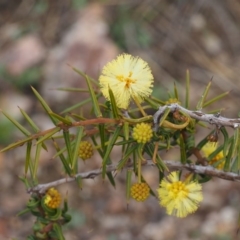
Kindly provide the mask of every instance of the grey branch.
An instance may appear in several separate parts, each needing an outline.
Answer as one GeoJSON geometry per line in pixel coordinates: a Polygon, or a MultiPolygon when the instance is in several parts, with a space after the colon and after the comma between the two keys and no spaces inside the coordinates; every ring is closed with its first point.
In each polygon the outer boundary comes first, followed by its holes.
{"type": "Polygon", "coordinates": [[[197,111],[189,110],[183,107],[176,103],[172,103],[174,104],[164,105],[166,106],[159,107],[158,111],[154,114],[153,118],[154,124],[154,130],[157,131],[159,122],[161,117],[164,113],[167,108],[171,110],[173,112],[177,110],[181,110],[180,111],[185,113],[191,117],[192,118],[201,121],[207,122],[210,124],[212,124],[218,126],[218,127],[225,126],[235,128],[233,129],[239,128],[240,124],[240,118],[227,118],[223,117],[219,114],[208,114],[204,113],[201,111],[197,111]]]}
{"type": "Polygon", "coordinates": [[[181,170],[185,169],[191,172],[199,174],[203,174],[208,176],[215,177],[227,180],[234,181],[240,181],[240,175],[237,174],[232,172],[223,172],[225,171],[218,170],[211,166],[210,165],[206,166],[190,164],[181,164],[180,162],[172,161],[164,161],[164,162],[168,168],[172,169],[181,170]]]}
{"type": "MultiPolygon", "coordinates": [[[[172,161],[168,161],[163,161],[170,170],[171,171],[178,170],[182,170],[184,169],[194,173],[207,175],[208,176],[215,177],[227,180],[236,181],[240,181],[240,175],[230,172],[226,172],[218,170],[211,166],[205,166],[190,164],[181,164],[180,162],[172,161]]],[[[92,179],[96,177],[102,173],[102,169],[97,169],[83,173],[79,173],[74,177],[68,177],[44,184],[40,184],[32,188],[28,188],[28,193],[32,193],[36,192],[41,193],[45,193],[46,190],[52,187],[55,187],[62,184],[70,182],[75,181],[77,177],[81,177],[83,179],[92,179]]],[[[114,164],[107,166],[106,172],[110,172],[117,171],[117,164],[114,164]]],[[[145,165],[143,166],[157,166],[151,161],[153,160],[147,160],[147,162],[143,164],[145,165]]],[[[127,165],[126,168],[128,168],[132,167],[131,165],[127,165]]]]}
{"type": "MultiPolygon", "coordinates": [[[[32,188],[30,188],[26,191],[29,193],[37,192],[42,193],[43,193],[48,189],[52,187],[55,187],[62,184],[74,181],[79,177],[83,179],[94,179],[94,178],[102,173],[102,170],[100,169],[97,169],[90,171],[76,174],[75,177],[68,177],[64,178],[51,182],[44,184],[40,184],[32,188]]],[[[117,165],[110,165],[108,166],[107,167],[106,172],[111,172],[116,170],[117,169],[117,165]]]]}

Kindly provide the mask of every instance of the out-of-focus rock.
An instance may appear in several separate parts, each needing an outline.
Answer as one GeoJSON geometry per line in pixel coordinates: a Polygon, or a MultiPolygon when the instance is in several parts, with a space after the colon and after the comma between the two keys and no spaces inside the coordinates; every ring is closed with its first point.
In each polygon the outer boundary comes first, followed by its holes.
{"type": "Polygon", "coordinates": [[[102,218],[100,222],[102,226],[106,229],[112,230],[111,229],[123,228],[128,225],[130,224],[131,220],[128,216],[124,215],[123,215],[117,214],[119,215],[106,215],[102,218]]]}
{"type": "Polygon", "coordinates": [[[204,209],[220,209],[224,204],[225,201],[226,203],[227,198],[235,184],[233,182],[220,179],[215,179],[211,181],[210,181],[203,185],[204,193],[204,198],[202,204],[201,202],[201,207],[204,209]],[[225,196],[224,198],[220,196],[225,196]]]}
{"type": "Polygon", "coordinates": [[[25,111],[28,112],[31,108],[33,103],[32,102],[30,98],[16,91],[13,91],[13,90],[6,93],[3,93],[0,97],[0,108],[5,111],[14,118],[18,119],[22,118],[22,115],[18,107],[19,107],[25,111]]]}
{"type": "Polygon", "coordinates": [[[238,212],[234,209],[228,206],[226,206],[219,211],[217,212],[213,212],[209,214],[201,227],[202,233],[208,237],[213,236],[229,233],[230,234],[234,234],[234,231],[236,234],[237,226],[237,218],[238,212]]]}
{"type": "Polygon", "coordinates": [[[173,239],[176,237],[176,227],[174,221],[174,219],[170,217],[166,217],[163,221],[156,223],[149,223],[145,225],[142,231],[142,234],[145,238],[146,239],[158,240],[173,239]]]}
{"type": "Polygon", "coordinates": [[[191,16],[189,21],[190,23],[191,28],[196,31],[200,31],[204,29],[206,26],[206,21],[203,15],[198,13],[197,13],[195,14],[194,14],[191,16]]]}
{"type": "Polygon", "coordinates": [[[174,239],[183,240],[190,240],[190,234],[195,231],[197,232],[200,224],[201,224],[201,220],[199,217],[191,215],[184,219],[179,219],[171,216],[167,216],[160,221],[158,222],[151,222],[144,226],[142,230],[142,234],[140,234],[144,236],[144,239],[159,240],[170,240],[174,239]]]}
{"type": "Polygon", "coordinates": [[[16,36],[20,34],[20,28],[18,24],[14,23],[7,23],[1,27],[0,30],[1,40],[1,44],[3,44],[9,41],[12,41],[15,37],[16,39],[16,36]]]}
{"type": "Polygon", "coordinates": [[[36,35],[31,34],[23,37],[16,41],[8,48],[1,54],[0,63],[1,64],[5,65],[9,73],[16,76],[20,75],[29,68],[37,64],[43,60],[45,56],[46,51],[44,46],[40,40],[36,35]]]}
{"type": "Polygon", "coordinates": [[[123,212],[127,208],[126,203],[126,199],[124,197],[126,196],[123,196],[119,194],[120,195],[115,195],[110,199],[112,200],[108,201],[107,209],[109,213],[114,214],[119,214],[123,212]]]}
{"type": "MultiPolygon", "coordinates": [[[[64,36],[60,44],[51,51],[49,55],[44,68],[45,80],[42,86],[42,92],[47,101],[55,102],[59,103],[69,101],[70,94],[68,92],[60,91],[54,94],[54,98],[51,89],[64,86],[71,87],[86,87],[85,80],[72,70],[68,65],[72,66],[78,69],[94,78],[98,78],[101,69],[108,61],[112,59],[118,54],[118,50],[114,43],[108,38],[108,26],[104,19],[104,9],[101,5],[95,4],[90,4],[89,6],[79,13],[79,16],[75,23],[64,36]]],[[[83,94],[78,94],[78,99],[82,99],[87,96],[83,94]]],[[[75,94],[71,93],[72,99],[75,94]]]]}
{"type": "Polygon", "coordinates": [[[202,41],[205,48],[208,53],[212,55],[216,55],[220,53],[222,50],[222,43],[220,38],[215,34],[208,32],[210,33],[206,34],[202,37],[202,41]]]}

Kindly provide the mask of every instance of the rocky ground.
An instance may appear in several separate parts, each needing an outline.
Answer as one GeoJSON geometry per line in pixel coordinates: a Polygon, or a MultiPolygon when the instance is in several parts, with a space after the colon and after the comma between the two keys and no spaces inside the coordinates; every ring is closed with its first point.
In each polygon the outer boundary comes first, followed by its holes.
{"type": "MultiPolygon", "coordinates": [[[[213,77],[212,87],[210,97],[226,91],[231,91],[228,96],[213,107],[221,109],[224,116],[237,117],[239,110],[240,83],[239,79],[240,23],[240,3],[236,1],[156,1],[152,0],[136,1],[83,1],[73,0],[59,1],[1,0],[0,8],[0,108],[24,124],[18,107],[24,109],[42,130],[52,126],[41,107],[32,93],[30,85],[34,86],[46,100],[54,111],[59,112],[72,104],[82,101],[88,95],[70,92],[56,91],[56,87],[85,87],[85,81],[69,67],[74,66],[91,76],[97,79],[103,65],[121,52],[126,52],[143,57],[152,68],[155,79],[155,95],[167,99],[166,91],[172,91],[174,80],[180,88],[179,95],[184,97],[184,85],[186,69],[190,71],[192,83],[191,88],[191,107],[194,108],[206,84],[213,77]]],[[[237,233],[240,195],[239,189],[240,183],[216,179],[203,185],[204,200],[197,212],[184,219],[179,219],[166,215],[164,209],[159,206],[157,199],[151,197],[144,203],[131,202],[127,205],[125,197],[125,171],[116,176],[116,189],[100,178],[85,180],[81,190],[73,183],[59,186],[60,193],[68,197],[73,219],[65,229],[66,239],[121,240],[176,240],[232,240],[240,238],[237,233]]],[[[23,209],[29,196],[18,177],[23,175],[25,151],[23,146],[16,150],[0,154],[0,239],[25,239],[35,219],[28,214],[18,218],[16,214],[23,209]]],[[[57,161],[52,159],[55,150],[50,146],[47,152],[41,155],[39,177],[41,184],[61,178],[61,168],[57,161]]],[[[0,114],[0,148],[24,137],[0,114]]],[[[147,167],[144,171],[144,176],[154,190],[158,187],[155,169],[147,167]]],[[[97,168],[101,165],[99,156],[95,155],[92,160],[80,164],[80,172],[97,168]]],[[[118,148],[114,154],[118,157],[118,148]]],[[[201,131],[197,135],[200,140],[201,131]]],[[[87,114],[89,110],[83,109],[87,114]]]]}

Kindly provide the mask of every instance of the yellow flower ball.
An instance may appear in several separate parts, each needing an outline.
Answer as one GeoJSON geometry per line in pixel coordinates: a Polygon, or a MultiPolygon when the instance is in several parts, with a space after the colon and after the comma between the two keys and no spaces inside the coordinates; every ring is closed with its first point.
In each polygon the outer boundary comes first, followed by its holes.
{"type": "Polygon", "coordinates": [[[83,159],[84,161],[92,157],[93,155],[93,147],[91,143],[87,141],[82,141],[81,143],[80,141],[79,150],[79,154],[78,154],[81,159],[82,157],[82,161],[83,159]]]}
{"type": "Polygon", "coordinates": [[[130,191],[131,197],[137,201],[144,201],[149,197],[150,193],[150,189],[146,183],[136,183],[132,185],[130,191]]]}
{"type": "Polygon", "coordinates": [[[144,123],[138,123],[140,124],[136,124],[136,125],[133,129],[133,134],[132,132],[133,139],[137,141],[139,143],[145,143],[149,142],[153,135],[153,132],[150,124],[144,123]]]}
{"type": "Polygon", "coordinates": [[[51,189],[48,189],[46,193],[44,202],[46,206],[49,206],[47,207],[51,208],[55,209],[59,207],[61,203],[61,196],[59,192],[54,188],[49,188],[51,189]]]}

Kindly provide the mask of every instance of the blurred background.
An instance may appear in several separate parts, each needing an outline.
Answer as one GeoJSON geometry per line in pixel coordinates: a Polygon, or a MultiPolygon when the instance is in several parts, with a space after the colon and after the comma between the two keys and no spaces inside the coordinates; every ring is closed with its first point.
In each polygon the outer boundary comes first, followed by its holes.
{"type": "MultiPolygon", "coordinates": [[[[73,0],[58,1],[44,0],[0,0],[0,107],[23,124],[23,120],[18,107],[24,109],[43,131],[52,126],[33,94],[29,86],[34,86],[46,100],[54,111],[58,113],[67,107],[84,99],[87,95],[60,91],[56,91],[56,87],[85,87],[85,81],[68,66],[73,66],[97,79],[104,64],[124,52],[139,56],[149,63],[155,79],[154,95],[167,100],[167,92],[172,92],[174,81],[180,89],[180,96],[184,96],[184,85],[187,68],[190,72],[191,80],[191,108],[194,108],[206,84],[213,78],[212,88],[209,97],[227,91],[231,91],[229,95],[213,107],[221,109],[224,116],[237,117],[239,109],[240,75],[240,1],[208,0],[125,0],[120,1],[110,0],[101,1],[73,0]]],[[[130,202],[128,209],[125,197],[125,173],[121,172],[116,179],[117,185],[115,189],[99,178],[85,181],[81,191],[74,183],[58,187],[62,194],[68,196],[73,218],[72,222],[65,228],[66,239],[121,240],[175,240],[201,239],[225,240],[240,239],[237,233],[240,195],[239,190],[240,184],[216,179],[204,185],[204,200],[197,212],[184,219],[178,219],[166,215],[164,209],[160,207],[157,200],[151,196],[145,203],[130,202]]],[[[0,154],[0,239],[25,239],[35,219],[28,215],[16,217],[17,213],[23,209],[29,196],[18,177],[23,175],[25,150],[21,147],[13,151],[0,154]]],[[[60,164],[52,158],[54,151],[50,146],[49,151],[41,154],[39,177],[41,183],[52,181],[62,177],[60,164]]],[[[4,116],[0,115],[0,148],[23,137],[4,116]]],[[[153,169],[144,169],[144,176],[153,189],[157,189],[157,177],[153,169]]],[[[80,164],[81,172],[101,166],[99,156],[95,156],[92,160],[80,164]]],[[[118,148],[113,154],[118,155],[118,148]]]]}

